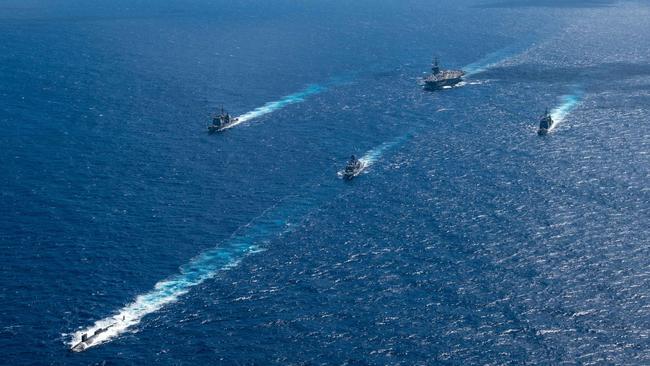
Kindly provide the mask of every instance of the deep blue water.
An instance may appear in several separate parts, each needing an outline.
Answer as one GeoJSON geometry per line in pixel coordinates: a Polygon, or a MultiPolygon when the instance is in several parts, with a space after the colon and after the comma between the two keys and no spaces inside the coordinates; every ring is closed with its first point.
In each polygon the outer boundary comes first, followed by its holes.
{"type": "Polygon", "coordinates": [[[0,1],[0,334],[1,364],[342,365],[591,364],[650,364],[650,31],[650,6],[645,2],[573,1],[302,1],[96,1],[0,1]],[[417,82],[435,54],[448,67],[465,69],[469,74],[466,85],[434,93],[422,91],[417,82]],[[220,135],[204,132],[210,116],[222,104],[245,121],[220,135]],[[68,350],[83,331],[114,323],[104,342],[79,354],[68,350]],[[364,175],[346,183],[336,175],[353,152],[371,165],[364,175]],[[547,137],[536,136],[537,117],[547,106],[559,124],[547,137]]]}

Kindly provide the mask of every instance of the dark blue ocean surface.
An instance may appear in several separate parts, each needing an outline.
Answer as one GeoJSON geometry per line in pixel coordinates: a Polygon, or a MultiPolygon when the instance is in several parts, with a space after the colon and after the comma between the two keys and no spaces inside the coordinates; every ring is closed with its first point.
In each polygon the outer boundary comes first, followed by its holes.
{"type": "Polygon", "coordinates": [[[642,1],[260,1],[30,1],[0,0],[0,364],[323,365],[650,364],[650,10],[642,1]],[[465,83],[447,90],[426,93],[417,84],[435,54],[449,68],[462,68],[469,74],[465,83]],[[208,135],[209,116],[223,105],[243,122],[220,134],[208,135]],[[336,175],[353,152],[369,164],[366,173],[347,183],[336,175]],[[94,346],[81,353],[69,352],[82,333],[111,325],[94,346]],[[558,123],[548,136],[537,137],[537,118],[547,106],[558,123]]]}

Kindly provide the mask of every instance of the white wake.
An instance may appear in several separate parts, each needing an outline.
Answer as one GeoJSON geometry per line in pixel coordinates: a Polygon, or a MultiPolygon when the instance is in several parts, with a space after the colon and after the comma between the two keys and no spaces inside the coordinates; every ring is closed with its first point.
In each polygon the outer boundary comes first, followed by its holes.
{"type": "Polygon", "coordinates": [[[288,95],[276,101],[269,102],[264,105],[237,117],[237,121],[229,125],[225,129],[232,128],[242,123],[255,119],[283,108],[288,105],[303,102],[306,97],[320,93],[328,89],[324,86],[316,84],[312,84],[300,92],[288,95]]]}
{"type": "Polygon", "coordinates": [[[563,122],[566,118],[580,103],[582,99],[582,94],[583,94],[581,90],[577,90],[572,94],[562,96],[561,100],[561,104],[555,108],[550,112],[553,123],[549,130],[549,132],[555,129],[559,124],[563,122]]]}

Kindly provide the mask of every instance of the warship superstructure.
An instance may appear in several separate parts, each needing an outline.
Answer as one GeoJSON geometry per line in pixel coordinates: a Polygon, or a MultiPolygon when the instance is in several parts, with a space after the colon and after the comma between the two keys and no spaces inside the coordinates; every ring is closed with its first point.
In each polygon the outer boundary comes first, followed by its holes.
{"type": "Polygon", "coordinates": [[[342,178],[350,180],[357,176],[363,171],[366,166],[363,161],[356,158],[355,155],[352,155],[345,168],[342,172],[342,178]]]}
{"type": "Polygon", "coordinates": [[[230,127],[238,122],[238,118],[230,116],[230,114],[224,111],[223,106],[221,109],[221,114],[217,115],[212,118],[212,125],[207,126],[210,133],[219,132],[224,130],[230,127]]]}
{"type": "Polygon", "coordinates": [[[538,131],[538,135],[545,135],[549,132],[552,127],[554,123],[554,122],[548,110],[549,109],[546,109],[544,115],[540,118],[540,122],[538,131]]]}
{"type": "Polygon", "coordinates": [[[81,352],[83,351],[94,343],[99,335],[105,332],[110,328],[116,324],[113,324],[107,327],[98,329],[90,336],[86,333],[82,334],[81,341],[72,347],[71,350],[74,352],[81,352]]]}
{"type": "Polygon", "coordinates": [[[461,82],[465,72],[461,70],[442,70],[439,65],[437,58],[434,58],[432,66],[432,73],[426,77],[423,81],[423,88],[426,90],[438,90],[444,87],[451,87],[461,82]]]}

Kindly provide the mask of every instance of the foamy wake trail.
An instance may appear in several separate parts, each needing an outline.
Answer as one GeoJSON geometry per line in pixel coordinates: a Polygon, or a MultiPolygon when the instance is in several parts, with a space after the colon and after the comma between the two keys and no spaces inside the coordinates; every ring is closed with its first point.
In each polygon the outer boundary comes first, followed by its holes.
{"type": "MultiPolygon", "coordinates": [[[[221,272],[235,267],[249,254],[263,251],[263,244],[291,229],[291,221],[298,221],[325,199],[331,198],[342,186],[324,183],[319,185],[319,191],[285,200],[281,205],[268,210],[243,228],[240,233],[236,233],[228,240],[220,246],[202,253],[187,264],[181,267],[179,273],[157,283],[151,291],[136,297],[134,301],[118,310],[112,315],[97,321],[92,325],[71,334],[69,342],[70,348],[79,343],[83,333],[91,335],[100,329],[108,328],[105,332],[99,333],[89,348],[111,341],[139,323],[146,315],[151,314],[172,303],[198,285],[216,276],[221,272]]],[[[407,140],[408,134],[383,144],[367,152],[361,159],[370,167],[389,149],[407,140]]]]}
{"type": "Polygon", "coordinates": [[[306,97],[320,93],[328,89],[327,87],[313,83],[303,90],[299,92],[285,96],[279,100],[267,103],[249,112],[243,114],[238,117],[238,121],[228,126],[227,128],[231,128],[240,124],[273,112],[283,108],[288,105],[303,102],[306,97]]]}
{"type": "MultiPolygon", "coordinates": [[[[153,313],[187,293],[190,289],[215,276],[221,271],[226,270],[238,265],[246,255],[262,250],[257,245],[271,236],[281,234],[282,230],[286,229],[286,215],[278,215],[274,218],[261,218],[248,225],[244,235],[236,235],[222,246],[203,253],[184,266],[180,268],[180,273],[157,283],[152,290],[147,293],[137,296],[133,302],[120,309],[113,315],[96,321],[93,325],[72,334],[69,343],[71,347],[80,342],[82,334],[93,335],[97,330],[108,328],[105,332],[98,334],[90,347],[104,343],[113,339],[139,323],[144,316],[153,313]]],[[[301,91],[284,97],[277,101],[270,102],[238,117],[238,122],[227,128],[231,128],[239,124],[276,111],[290,104],[302,102],[307,97],[328,90],[325,86],[313,84],[301,91]]],[[[304,208],[308,200],[293,203],[294,210],[304,208]]],[[[343,82],[333,79],[332,84],[336,85],[343,82]]]]}
{"type": "Polygon", "coordinates": [[[166,305],[176,301],[179,297],[187,293],[190,289],[215,276],[221,271],[230,269],[238,265],[245,256],[263,250],[259,245],[288,230],[287,219],[303,214],[313,206],[313,202],[307,198],[292,201],[290,206],[284,206],[266,213],[256,219],[245,227],[242,234],[236,234],[222,246],[206,251],[185,265],[181,267],[179,273],[157,283],[151,291],[137,296],[133,302],[116,311],[115,314],[99,320],[90,326],[72,334],[69,343],[71,348],[81,341],[82,334],[86,333],[92,335],[96,330],[110,327],[104,332],[99,334],[90,347],[105,343],[117,337],[139,323],[143,317],[157,311],[166,305]]]}
{"type": "Polygon", "coordinates": [[[410,133],[402,136],[391,141],[386,142],[370,150],[363,155],[359,160],[363,162],[366,167],[372,166],[376,161],[380,159],[385,152],[390,149],[405,142],[410,136],[410,133]]]}
{"type": "Polygon", "coordinates": [[[559,124],[563,122],[568,115],[579,105],[582,99],[583,92],[577,88],[574,93],[562,96],[560,105],[553,109],[550,113],[554,123],[552,125],[549,131],[551,131],[556,128],[559,124]]]}
{"type": "Polygon", "coordinates": [[[478,61],[468,65],[463,68],[464,73],[465,71],[465,76],[469,77],[487,70],[522,52],[524,48],[520,45],[516,45],[504,48],[497,51],[489,54],[483,58],[478,61]]]}

